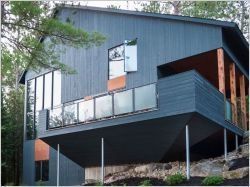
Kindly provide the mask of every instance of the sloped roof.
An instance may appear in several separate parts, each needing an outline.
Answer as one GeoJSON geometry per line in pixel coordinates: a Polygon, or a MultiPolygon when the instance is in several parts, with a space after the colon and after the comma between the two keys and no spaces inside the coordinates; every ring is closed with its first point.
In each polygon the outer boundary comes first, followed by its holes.
{"type": "MultiPolygon", "coordinates": [[[[187,16],[175,15],[167,14],[153,13],[137,11],[125,10],[120,9],[104,8],[87,6],[65,5],[59,4],[56,8],[54,13],[54,17],[57,14],[58,10],[66,8],[87,10],[104,12],[111,13],[123,14],[139,16],[150,17],[156,18],[167,19],[178,21],[190,22],[194,23],[212,25],[221,27],[231,34],[232,36],[237,37],[244,46],[248,49],[249,49],[249,45],[243,34],[236,23],[233,22],[223,21],[212,19],[192,17],[187,16]]],[[[24,84],[25,80],[24,78],[27,71],[28,70],[25,70],[19,80],[19,83],[24,84]]]]}

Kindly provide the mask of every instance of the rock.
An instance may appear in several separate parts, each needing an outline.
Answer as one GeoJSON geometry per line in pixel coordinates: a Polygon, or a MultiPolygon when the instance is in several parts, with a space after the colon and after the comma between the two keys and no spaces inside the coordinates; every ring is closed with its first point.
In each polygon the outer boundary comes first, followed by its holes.
{"type": "Polygon", "coordinates": [[[249,167],[242,167],[244,168],[235,169],[237,170],[227,171],[223,172],[223,178],[228,179],[240,179],[248,175],[249,173],[249,167]]]}
{"type": "Polygon", "coordinates": [[[207,161],[198,163],[192,166],[192,164],[190,170],[191,176],[205,177],[211,175],[221,175],[221,174],[223,171],[224,161],[220,160],[216,160],[212,161],[207,161]]]}
{"type": "Polygon", "coordinates": [[[93,179],[85,179],[85,181],[82,185],[94,184],[100,181],[93,179]]]}
{"type": "Polygon", "coordinates": [[[172,168],[173,167],[169,164],[165,163],[151,163],[149,164],[143,165],[135,167],[135,172],[140,173],[151,173],[155,171],[156,170],[168,170],[172,168]]]}
{"type": "Polygon", "coordinates": [[[249,131],[245,131],[243,135],[243,142],[244,144],[249,143],[249,131]]]}
{"type": "Polygon", "coordinates": [[[249,155],[249,144],[242,144],[244,145],[240,145],[239,149],[240,151],[242,156],[244,157],[248,157],[249,155]]]}

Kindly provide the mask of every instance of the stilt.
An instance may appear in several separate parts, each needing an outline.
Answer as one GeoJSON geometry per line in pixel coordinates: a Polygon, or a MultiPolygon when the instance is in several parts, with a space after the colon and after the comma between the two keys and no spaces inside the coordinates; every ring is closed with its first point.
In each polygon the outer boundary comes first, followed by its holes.
{"type": "Polygon", "coordinates": [[[104,174],[105,176],[104,171],[104,138],[102,138],[101,141],[101,181],[103,185],[104,183],[104,174]]]}
{"type": "Polygon", "coordinates": [[[57,186],[59,186],[59,173],[60,169],[59,171],[59,166],[60,162],[59,164],[60,154],[60,147],[58,143],[57,145],[57,186]]]}
{"type": "Polygon", "coordinates": [[[186,127],[186,176],[188,181],[190,178],[190,152],[189,147],[190,149],[189,144],[189,128],[187,124],[186,127]]]}
{"type": "Polygon", "coordinates": [[[238,135],[236,133],[235,138],[235,146],[237,152],[238,150],[238,135]]]}
{"type": "Polygon", "coordinates": [[[224,127],[224,155],[226,161],[227,159],[227,131],[224,127]]]}

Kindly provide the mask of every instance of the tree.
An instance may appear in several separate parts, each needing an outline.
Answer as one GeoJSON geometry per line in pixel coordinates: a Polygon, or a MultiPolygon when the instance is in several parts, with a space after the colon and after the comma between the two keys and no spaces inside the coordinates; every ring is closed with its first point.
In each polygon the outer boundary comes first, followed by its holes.
{"type": "Polygon", "coordinates": [[[248,39],[249,31],[249,3],[246,1],[151,1],[149,2],[140,2],[139,5],[142,6],[141,10],[143,11],[157,13],[169,13],[177,15],[181,15],[188,16],[204,18],[215,19],[226,21],[230,21],[238,23],[240,29],[246,38],[248,39]]]}
{"type": "MultiPolygon", "coordinates": [[[[1,3],[1,23],[2,23],[1,27],[2,31],[1,35],[2,41],[2,48],[6,50],[19,51],[23,58],[26,62],[25,67],[29,66],[29,68],[37,69],[38,67],[53,68],[59,68],[65,72],[70,72],[68,67],[67,67],[59,61],[59,53],[62,52],[57,46],[61,45],[65,46],[69,46],[77,48],[82,47],[90,47],[94,45],[99,45],[105,41],[105,37],[99,33],[95,32],[89,33],[79,28],[75,28],[73,23],[69,17],[65,22],[61,22],[56,16],[57,10],[53,2],[45,1],[6,1],[1,3]],[[41,42],[45,37],[49,38],[49,42],[41,42]]],[[[76,13],[75,10],[72,15],[76,13]]]]}
{"type": "MultiPolygon", "coordinates": [[[[1,45],[2,49],[1,58],[1,70],[2,68],[1,81],[2,85],[1,90],[1,108],[2,118],[1,123],[2,137],[1,141],[2,149],[2,185],[10,184],[19,186],[21,177],[22,159],[23,128],[24,104],[24,87],[18,84],[19,78],[24,69],[28,68],[37,71],[41,68],[60,68],[63,72],[68,73],[74,72],[71,68],[64,65],[58,59],[61,50],[58,50],[58,46],[68,46],[77,48],[84,47],[88,48],[96,45],[100,45],[105,40],[104,36],[96,32],[89,33],[81,29],[75,28],[70,16],[66,20],[66,22],[62,22],[55,16],[57,11],[53,2],[39,1],[28,1],[24,2],[20,1],[1,1],[1,45]]],[[[72,11],[72,16],[75,14],[72,11]]]]}

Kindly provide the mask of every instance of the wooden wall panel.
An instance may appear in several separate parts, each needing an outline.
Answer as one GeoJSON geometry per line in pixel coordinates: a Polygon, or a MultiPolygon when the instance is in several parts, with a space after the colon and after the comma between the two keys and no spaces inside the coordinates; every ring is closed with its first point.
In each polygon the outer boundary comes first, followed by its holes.
{"type": "Polygon", "coordinates": [[[218,66],[218,70],[219,86],[219,91],[222,92],[225,96],[225,69],[224,65],[225,67],[224,58],[224,53],[222,48],[218,49],[217,48],[217,52],[218,66]]]}
{"type": "Polygon", "coordinates": [[[124,76],[126,75],[122,76],[112,79],[108,80],[108,91],[111,91],[121,89],[126,87],[126,76],[124,76]]]}
{"type": "Polygon", "coordinates": [[[234,63],[230,63],[229,65],[230,81],[230,90],[231,102],[233,106],[232,109],[233,118],[233,122],[237,124],[237,101],[236,84],[236,80],[235,65],[234,63]]]}
{"type": "Polygon", "coordinates": [[[35,161],[42,160],[49,160],[49,145],[42,141],[43,140],[38,139],[36,140],[35,141],[35,161]]]}
{"type": "Polygon", "coordinates": [[[246,118],[246,103],[245,88],[245,79],[244,75],[240,75],[240,91],[241,107],[241,115],[243,128],[246,130],[247,129],[246,118]]]}

